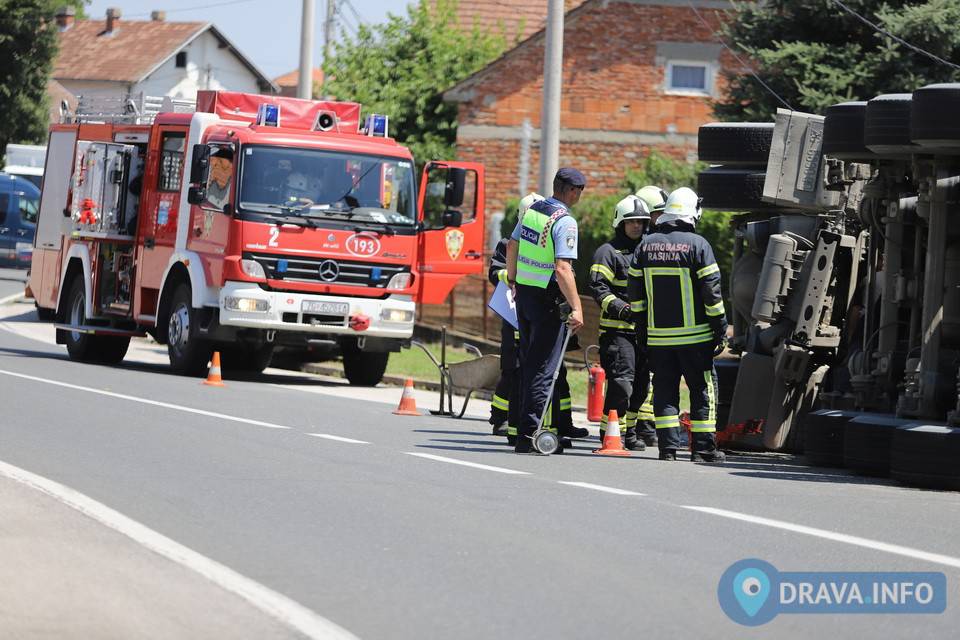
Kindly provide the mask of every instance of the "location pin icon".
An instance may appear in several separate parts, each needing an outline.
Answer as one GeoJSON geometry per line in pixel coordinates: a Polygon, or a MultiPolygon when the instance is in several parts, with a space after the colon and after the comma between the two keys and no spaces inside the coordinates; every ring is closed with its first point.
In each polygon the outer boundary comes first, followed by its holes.
{"type": "Polygon", "coordinates": [[[751,617],[755,616],[765,603],[770,593],[770,580],[766,573],[756,568],[748,568],[738,572],[733,581],[733,590],[736,599],[746,614],[751,617]]]}

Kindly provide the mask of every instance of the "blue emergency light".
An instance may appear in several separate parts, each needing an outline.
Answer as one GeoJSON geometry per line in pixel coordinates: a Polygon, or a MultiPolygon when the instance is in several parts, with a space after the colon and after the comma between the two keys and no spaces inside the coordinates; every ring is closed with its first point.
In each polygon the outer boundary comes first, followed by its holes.
{"type": "Polygon", "coordinates": [[[371,268],[371,272],[370,279],[375,283],[380,281],[382,277],[382,271],[381,267],[376,266],[371,268]]]}
{"type": "Polygon", "coordinates": [[[288,261],[285,259],[278,259],[276,266],[276,272],[281,273],[285,273],[288,269],[288,261]]]}
{"type": "Polygon", "coordinates": [[[387,115],[377,114],[371,114],[366,119],[364,128],[366,135],[374,137],[388,137],[388,126],[389,118],[387,115]]]}
{"type": "Polygon", "coordinates": [[[279,105],[266,103],[259,105],[256,121],[257,125],[265,126],[278,127],[280,126],[280,110],[279,105]]]}

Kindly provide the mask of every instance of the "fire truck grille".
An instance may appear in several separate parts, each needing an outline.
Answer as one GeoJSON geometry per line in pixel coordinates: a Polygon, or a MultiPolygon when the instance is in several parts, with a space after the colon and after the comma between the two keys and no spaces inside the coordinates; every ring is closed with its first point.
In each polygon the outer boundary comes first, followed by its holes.
{"type": "Polygon", "coordinates": [[[408,267],[404,265],[385,265],[343,260],[321,259],[248,253],[243,255],[244,259],[255,260],[265,269],[268,279],[296,282],[319,283],[384,289],[393,276],[407,271],[408,267]]]}

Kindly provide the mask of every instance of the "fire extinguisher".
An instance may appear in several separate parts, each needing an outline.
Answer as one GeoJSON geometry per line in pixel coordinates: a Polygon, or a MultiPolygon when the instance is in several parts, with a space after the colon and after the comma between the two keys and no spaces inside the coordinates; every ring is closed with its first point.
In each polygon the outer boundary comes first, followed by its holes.
{"type": "Polygon", "coordinates": [[[605,372],[597,361],[591,365],[589,362],[589,351],[596,348],[599,353],[599,347],[596,345],[591,345],[584,350],[585,365],[588,369],[587,415],[588,422],[600,423],[603,413],[605,378],[605,372]]]}

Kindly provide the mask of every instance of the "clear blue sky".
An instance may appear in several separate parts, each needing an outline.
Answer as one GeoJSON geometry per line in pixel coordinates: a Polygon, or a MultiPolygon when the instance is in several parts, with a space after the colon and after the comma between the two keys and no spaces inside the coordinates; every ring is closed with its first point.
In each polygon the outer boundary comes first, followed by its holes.
{"type": "MultiPolygon", "coordinates": [[[[302,0],[194,0],[94,0],[86,8],[87,15],[94,19],[103,19],[108,6],[121,8],[123,19],[148,20],[152,10],[167,11],[167,21],[210,21],[271,79],[294,69],[299,65],[299,49],[302,0]]],[[[388,13],[403,14],[410,0],[352,0],[352,4],[361,20],[369,24],[383,22],[388,13]]],[[[319,66],[322,47],[322,23],[325,12],[325,0],[314,0],[316,5],[314,66],[319,66]]],[[[357,26],[357,18],[345,0],[341,4],[341,19],[348,31],[357,26]]]]}

